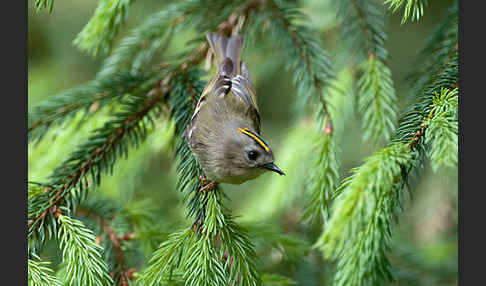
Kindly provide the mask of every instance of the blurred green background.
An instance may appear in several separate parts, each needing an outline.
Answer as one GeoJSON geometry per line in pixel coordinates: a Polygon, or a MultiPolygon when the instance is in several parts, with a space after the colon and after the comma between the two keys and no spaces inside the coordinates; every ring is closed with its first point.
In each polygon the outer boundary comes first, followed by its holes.
{"type": "MultiPolygon", "coordinates": [[[[258,101],[261,111],[264,138],[273,147],[277,162],[289,175],[283,178],[270,173],[239,186],[222,186],[230,200],[227,205],[244,221],[266,220],[273,221],[285,231],[314,242],[317,233],[310,232],[298,221],[302,203],[296,200],[303,189],[297,175],[307,170],[296,168],[300,156],[303,133],[292,127],[296,125],[292,107],[295,97],[290,73],[283,70],[284,60],[273,57],[268,47],[251,45],[244,50],[244,55],[257,86],[258,101]]],[[[413,201],[408,197],[395,236],[395,245],[390,255],[398,280],[394,285],[457,285],[457,174],[443,171],[434,174],[427,164],[420,180],[413,192],[413,201]]],[[[104,57],[94,58],[77,50],[72,41],[88,21],[96,8],[97,0],[76,1],[72,0],[55,1],[54,13],[50,15],[45,11],[37,13],[29,0],[28,25],[28,109],[52,95],[93,79],[104,57]]],[[[146,202],[157,212],[168,231],[187,225],[182,194],[175,191],[176,175],[169,139],[173,131],[162,117],[146,142],[138,150],[132,150],[128,158],[118,162],[112,176],[105,176],[99,191],[116,200],[131,203],[146,202]]],[[[389,38],[387,47],[391,56],[390,63],[401,111],[412,99],[404,78],[413,68],[412,63],[428,35],[441,20],[446,9],[453,1],[431,1],[421,21],[400,25],[402,13],[387,13],[386,30],[389,38]]],[[[82,143],[91,130],[107,119],[101,112],[94,120],[80,129],[72,123],[52,133],[37,146],[29,146],[28,179],[34,181],[43,181],[77,144],[82,143]]],[[[329,1],[301,1],[314,26],[320,30],[326,48],[337,62],[342,61],[338,43],[339,31],[333,27],[336,23],[329,1]]],[[[362,142],[360,121],[353,114],[351,119],[344,122],[343,141],[341,146],[342,175],[346,176],[349,169],[361,165],[364,159],[375,150],[372,146],[362,142]]],[[[272,271],[284,274],[298,281],[300,285],[317,285],[326,280],[323,262],[313,263],[317,256],[313,254],[298,264],[291,266],[278,262],[279,256],[270,256],[272,271]]],[[[146,16],[165,7],[170,1],[134,1],[128,20],[118,38],[143,21],[146,16]]],[[[176,38],[168,53],[174,54],[184,49],[184,43],[196,35],[192,30],[176,38]]],[[[55,263],[60,261],[53,248],[47,248],[45,255],[55,263]]]]}

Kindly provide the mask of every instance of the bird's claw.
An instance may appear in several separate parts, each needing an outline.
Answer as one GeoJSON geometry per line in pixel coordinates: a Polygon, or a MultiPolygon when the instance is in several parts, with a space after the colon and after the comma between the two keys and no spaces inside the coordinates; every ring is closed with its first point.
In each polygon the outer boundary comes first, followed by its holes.
{"type": "Polygon", "coordinates": [[[200,174],[199,177],[199,181],[201,186],[205,185],[211,182],[213,182],[205,177],[203,178],[200,174]]]}
{"type": "Polygon", "coordinates": [[[209,183],[204,186],[200,189],[200,192],[204,192],[203,193],[207,191],[212,190],[217,184],[217,182],[211,181],[206,179],[206,180],[211,183],[209,183]]]}

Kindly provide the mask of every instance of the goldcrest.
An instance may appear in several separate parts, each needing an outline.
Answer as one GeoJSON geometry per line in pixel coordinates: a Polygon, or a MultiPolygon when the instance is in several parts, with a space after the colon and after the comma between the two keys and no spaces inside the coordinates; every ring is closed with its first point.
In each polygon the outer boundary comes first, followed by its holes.
{"type": "Polygon", "coordinates": [[[284,176],[284,172],[274,164],[274,156],[270,146],[260,137],[260,118],[254,85],[245,64],[241,59],[241,52],[243,39],[239,34],[229,38],[209,32],[206,36],[215,59],[217,71],[205,87],[197,104],[193,115],[185,131],[185,136],[189,146],[203,170],[207,179],[216,183],[222,183],[239,184],[257,177],[266,171],[272,171],[284,176]]]}

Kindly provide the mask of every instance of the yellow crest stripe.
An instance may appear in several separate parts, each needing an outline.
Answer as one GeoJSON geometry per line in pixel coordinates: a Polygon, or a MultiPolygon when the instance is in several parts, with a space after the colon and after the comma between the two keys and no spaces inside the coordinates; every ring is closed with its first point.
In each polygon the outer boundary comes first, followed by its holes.
{"type": "Polygon", "coordinates": [[[258,143],[268,152],[270,151],[270,148],[256,135],[250,131],[249,130],[248,128],[238,128],[238,133],[243,133],[253,138],[258,143]]]}

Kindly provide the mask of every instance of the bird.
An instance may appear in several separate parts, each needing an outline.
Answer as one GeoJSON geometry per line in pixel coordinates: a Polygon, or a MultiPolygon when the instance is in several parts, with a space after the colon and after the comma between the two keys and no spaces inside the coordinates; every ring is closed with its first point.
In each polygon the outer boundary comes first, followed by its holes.
{"type": "Polygon", "coordinates": [[[241,52],[244,38],[240,35],[228,37],[214,33],[207,33],[206,37],[214,57],[217,68],[216,74],[211,78],[203,90],[185,131],[185,137],[188,145],[204,172],[204,178],[200,178],[201,183],[207,185],[203,188],[210,189],[219,183],[240,184],[256,178],[266,171],[271,171],[281,175],[286,175],[274,162],[274,156],[271,148],[261,137],[261,122],[257,100],[255,87],[249,73],[245,62],[241,60],[241,52]]]}

